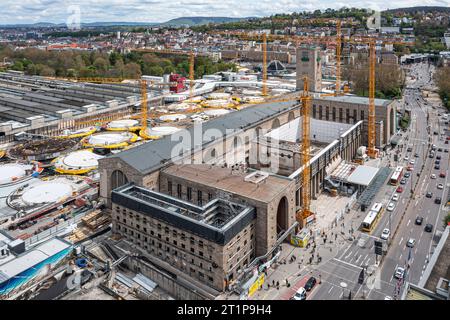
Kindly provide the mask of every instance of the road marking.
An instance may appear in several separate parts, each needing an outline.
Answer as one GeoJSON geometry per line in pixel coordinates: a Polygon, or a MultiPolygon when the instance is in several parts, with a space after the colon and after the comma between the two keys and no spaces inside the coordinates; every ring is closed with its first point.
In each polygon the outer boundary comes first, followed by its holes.
{"type": "Polygon", "coordinates": [[[328,292],[328,294],[330,294],[334,287],[332,286],[331,286],[328,292]]]}
{"type": "Polygon", "coordinates": [[[353,252],[354,251],[352,251],[344,258],[347,259],[348,259],[349,255],[350,257],[353,252]]]}
{"type": "Polygon", "coordinates": [[[407,226],[409,226],[411,220],[409,219],[407,223],[407,226]]]}
{"type": "Polygon", "coordinates": [[[331,259],[334,260],[335,260],[342,263],[358,269],[360,269],[360,266],[352,264],[348,262],[335,258],[331,259]]]}
{"type": "Polygon", "coordinates": [[[402,252],[399,257],[399,261],[402,257],[402,252]]]}
{"type": "Polygon", "coordinates": [[[399,247],[400,246],[404,238],[402,237],[399,243],[399,247]]]}

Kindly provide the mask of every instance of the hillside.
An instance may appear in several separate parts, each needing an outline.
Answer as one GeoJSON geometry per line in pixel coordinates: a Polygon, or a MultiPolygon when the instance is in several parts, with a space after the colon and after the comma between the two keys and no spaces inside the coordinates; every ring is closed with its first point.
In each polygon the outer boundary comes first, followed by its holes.
{"type": "Polygon", "coordinates": [[[239,18],[219,17],[182,17],[174,19],[173,19],[161,24],[161,25],[166,26],[195,26],[209,24],[209,23],[216,24],[232,22],[245,20],[248,18],[239,18]]]}

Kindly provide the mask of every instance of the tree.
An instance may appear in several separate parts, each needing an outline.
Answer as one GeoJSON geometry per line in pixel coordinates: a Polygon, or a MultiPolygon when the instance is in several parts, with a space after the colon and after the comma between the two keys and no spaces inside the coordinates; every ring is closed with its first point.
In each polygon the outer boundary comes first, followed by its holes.
{"type": "Polygon", "coordinates": [[[133,79],[140,78],[142,74],[140,65],[136,63],[132,62],[128,63],[124,66],[123,74],[124,78],[131,78],[133,79]]]}
{"type": "Polygon", "coordinates": [[[55,70],[52,68],[48,66],[43,66],[39,73],[39,75],[44,76],[55,76],[55,70]]]}
{"type": "Polygon", "coordinates": [[[446,214],[448,215],[444,218],[444,226],[445,228],[448,224],[449,226],[450,220],[450,214],[446,214]]]}
{"type": "Polygon", "coordinates": [[[15,61],[12,67],[10,68],[17,71],[24,71],[24,66],[22,62],[20,61],[15,61]]]}
{"type": "Polygon", "coordinates": [[[450,68],[448,65],[447,67],[443,67],[439,68],[435,74],[435,80],[437,85],[439,89],[439,94],[444,105],[449,111],[450,109],[450,68]]]}
{"type": "Polygon", "coordinates": [[[154,76],[161,76],[165,73],[163,68],[159,66],[156,65],[156,66],[149,67],[145,70],[148,70],[148,74],[147,72],[146,74],[154,76]]]}
{"type": "Polygon", "coordinates": [[[99,58],[96,58],[93,64],[95,68],[99,71],[106,71],[108,68],[109,67],[108,62],[107,60],[101,57],[97,57],[99,58]]]}

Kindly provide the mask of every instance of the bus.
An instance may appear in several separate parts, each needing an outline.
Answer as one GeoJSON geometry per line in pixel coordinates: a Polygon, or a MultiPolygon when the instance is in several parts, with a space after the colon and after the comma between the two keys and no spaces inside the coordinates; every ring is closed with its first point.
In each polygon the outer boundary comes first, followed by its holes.
{"type": "Polygon", "coordinates": [[[398,185],[403,175],[403,167],[401,166],[397,166],[395,169],[395,170],[390,179],[390,184],[393,185],[398,185]]]}
{"type": "Polygon", "coordinates": [[[375,226],[382,214],[384,209],[382,204],[380,203],[375,203],[363,221],[361,225],[361,229],[366,232],[371,232],[375,226]]]}

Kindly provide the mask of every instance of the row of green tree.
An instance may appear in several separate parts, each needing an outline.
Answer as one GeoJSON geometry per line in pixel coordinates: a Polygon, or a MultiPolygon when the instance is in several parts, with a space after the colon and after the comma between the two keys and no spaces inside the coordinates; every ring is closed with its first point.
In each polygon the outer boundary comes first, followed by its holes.
{"type": "MultiPolygon", "coordinates": [[[[29,48],[15,51],[8,47],[0,47],[0,61],[6,60],[13,61],[12,70],[23,71],[27,74],[32,75],[48,76],[71,77],[107,77],[138,78],[143,74],[148,75],[161,76],[168,73],[177,73],[187,76],[189,73],[189,64],[188,57],[183,55],[159,55],[151,53],[147,53],[143,54],[134,52],[124,54],[113,52],[109,54],[96,51],[46,51],[33,48],[29,48]]],[[[199,78],[206,74],[210,74],[222,71],[235,70],[235,65],[231,63],[227,63],[222,61],[214,62],[209,57],[196,57],[194,65],[195,77],[199,78]]]]}
{"type": "Polygon", "coordinates": [[[269,17],[259,18],[253,18],[246,20],[236,21],[220,24],[214,24],[195,26],[191,27],[191,29],[197,32],[207,32],[213,30],[234,30],[241,29],[245,30],[264,29],[279,29],[290,26],[297,25],[303,25],[306,20],[308,26],[324,26],[328,23],[316,21],[314,22],[305,19],[330,18],[337,18],[341,19],[348,18],[354,18],[362,23],[369,15],[369,12],[365,9],[343,7],[343,8],[337,10],[331,9],[299,12],[295,12],[290,14],[276,14],[269,17]]]}
{"type": "Polygon", "coordinates": [[[440,96],[443,103],[446,108],[450,111],[450,66],[445,66],[447,67],[439,67],[435,75],[435,80],[438,87],[440,96]]]}
{"type": "MultiPolygon", "coordinates": [[[[375,82],[375,97],[392,99],[401,97],[403,87],[405,78],[404,73],[398,64],[390,64],[376,63],[375,82]]],[[[362,55],[359,55],[353,64],[347,65],[343,68],[343,79],[346,79],[352,83],[355,94],[362,96],[369,96],[369,70],[368,59],[362,55]]]]}

